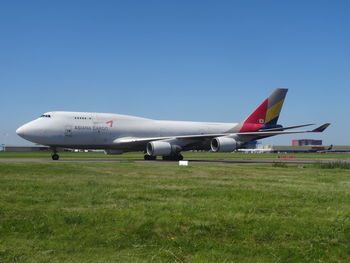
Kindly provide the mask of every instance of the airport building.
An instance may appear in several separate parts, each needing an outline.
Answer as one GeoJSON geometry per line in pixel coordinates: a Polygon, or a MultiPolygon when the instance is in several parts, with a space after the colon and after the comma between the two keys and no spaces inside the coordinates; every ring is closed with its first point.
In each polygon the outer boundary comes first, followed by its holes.
{"type": "Polygon", "coordinates": [[[322,145],[322,140],[305,139],[302,139],[298,140],[292,140],[292,145],[290,146],[265,146],[266,148],[270,148],[271,153],[272,152],[350,152],[350,146],[346,146],[322,145]]]}
{"type": "Polygon", "coordinates": [[[321,146],[322,144],[322,140],[305,139],[302,139],[298,140],[292,140],[292,146],[307,146],[311,145],[316,146],[321,146]]]}
{"type": "Polygon", "coordinates": [[[326,152],[350,152],[350,146],[271,146],[271,152],[305,152],[303,153],[310,152],[317,152],[321,153],[326,152]]]}
{"type": "Polygon", "coordinates": [[[304,139],[299,139],[297,140],[292,140],[292,145],[288,146],[276,145],[262,145],[258,142],[253,142],[249,144],[243,149],[238,149],[237,152],[258,153],[282,153],[287,152],[292,153],[296,153],[301,152],[299,153],[317,152],[321,153],[326,152],[346,152],[350,153],[350,146],[328,145],[322,145],[322,140],[304,139]]]}
{"type": "MultiPolygon", "coordinates": [[[[47,152],[51,151],[50,147],[42,145],[24,146],[10,146],[2,145],[2,150],[0,147],[0,151],[9,152],[47,152]]],[[[93,151],[95,152],[99,150],[92,150],[74,149],[60,148],[60,151],[69,152],[89,152],[93,151]]]]}
{"type": "Polygon", "coordinates": [[[3,151],[6,152],[41,152],[45,151],[45,152],[50,150],[51,149],[47,146],[36,145],[32,146],[8,146],[4,145],[3,147],[3,151]]]}

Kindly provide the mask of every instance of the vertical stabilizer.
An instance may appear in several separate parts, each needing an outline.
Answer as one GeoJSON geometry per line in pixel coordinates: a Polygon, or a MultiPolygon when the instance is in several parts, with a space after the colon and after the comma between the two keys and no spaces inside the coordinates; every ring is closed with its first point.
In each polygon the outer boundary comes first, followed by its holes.
{"type": "Polygon", "coordinates": [[[253,113],[243,122],[241,124],[240,132],[252,132],[257,131],[261,129],[268,129],[277,127],[277,123],[288,89],[276,89],[253,113]]]}

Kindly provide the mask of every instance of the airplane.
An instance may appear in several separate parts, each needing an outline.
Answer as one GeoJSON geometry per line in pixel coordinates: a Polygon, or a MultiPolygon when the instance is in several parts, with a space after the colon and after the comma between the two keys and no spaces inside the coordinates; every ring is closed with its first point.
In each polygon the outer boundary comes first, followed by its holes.
{"type": "Polygon", "coordinates": [[[132,151],[144,151],[144,160],[155,160],[158,156],[162,156],[164,160],[183,160],[182,151],[195,150],[210,150],[214,152],[231,152],[245,146],[248,142],[277,135],[286,134],[316,132],[323,132],[331,123],[327,123],[313,130],[289,130],[309,126],[314,124],[307,124],[285,127],[277,123],[288,89],[276,89],[263,103],[243,121],[238,123],[223,123],[155,120],[146,118],[125,115],[104,113],[77,112],[55,111],[45,113],[38,118],[18,128],[15,132],[21,137],[35,143],[49,146],[52,152],[52,160],[59,160],[58,150],[63,148],[86,149],[103,149],[108,154],[119,154],[132,151]]]}

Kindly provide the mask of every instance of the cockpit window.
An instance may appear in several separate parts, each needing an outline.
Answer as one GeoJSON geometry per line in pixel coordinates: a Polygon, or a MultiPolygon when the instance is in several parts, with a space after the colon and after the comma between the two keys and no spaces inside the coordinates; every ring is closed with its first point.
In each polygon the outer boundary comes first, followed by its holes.
{"type": "Polygon", "coordinates": [[[51,118],[51,115],[44,114],[39,117],[51,118]]]}

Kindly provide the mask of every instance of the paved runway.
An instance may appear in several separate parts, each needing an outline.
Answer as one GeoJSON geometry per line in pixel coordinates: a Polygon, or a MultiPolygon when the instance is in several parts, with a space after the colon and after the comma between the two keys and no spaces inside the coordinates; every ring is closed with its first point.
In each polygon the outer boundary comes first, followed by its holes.
{"type": "MultiPolygon", "coordinates": [[[[350,163],[350,159],[226,159],[204,160],[193,160],[189,159],[189,164],[270,164],[280,162],[280,163],[299,164],[306,164],[321,163],[338,162],[345,162],[350,163]]],[[[49,158],[0,158],[0,163],[28,162],[29,163],[50,163],[73,162],[130,162],[144,163],[157,164],[178,164],[178,161],[167,161],[159,160],[147,161],[139,159],[130,159],[96,158],[62,158],[58,161],[54,161],[49,158]]]]}

